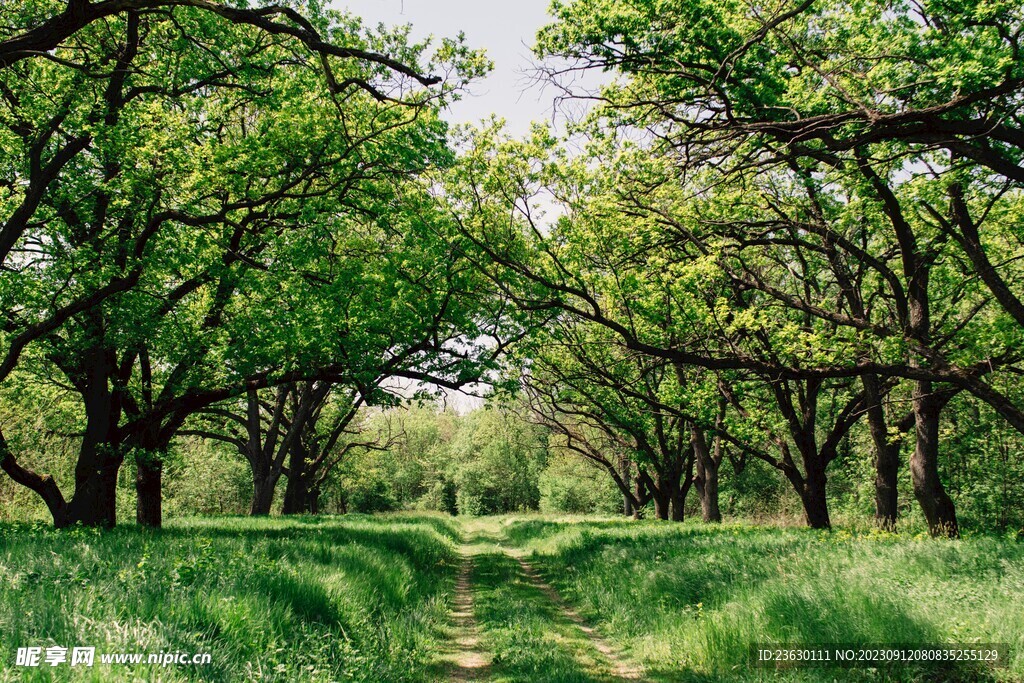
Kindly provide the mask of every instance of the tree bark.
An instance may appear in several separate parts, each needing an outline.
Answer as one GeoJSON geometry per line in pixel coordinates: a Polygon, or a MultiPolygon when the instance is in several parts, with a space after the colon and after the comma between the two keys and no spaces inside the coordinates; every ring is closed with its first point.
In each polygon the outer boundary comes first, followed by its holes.
{"type": "Polygon", "coordinates": [[[136,480],[137,503],[136,510],[136,521],[139,526],[158,528],[162,527],[162,470],[163,462],[162,453],[153,451],[140,451],[136,456],[137,475],[136,480]]]}
{"type": "Polygon", "coordinates": [[[249,513],[252,516],[266,516],[270,514],[277,482],[279,477],[272,474],[268,474],[261,476],[254,476],[254,490],[249,513]]]}
{"type": "Polygon", "coordinates": [[[669,496],[659,490],[653,497],[655,505],[655,518],[662,520],[669,520],[669,496]]]}
{"type": "Polygon", "coordinates": [[[939,442],[939,432],[941,409],[934,394],[931,382],[921,381],[915,384],[913,391],[913,406],[915,417],[916,442],[910,465],[914,494],[925,516],[932,536],[958,537],[959,531],[954,503],[945,490],[938,472],[939,442]]]}
{"type": "Polygon", "coordinates": [[[808,527],[816,529],[830,529],[831,525],[826,493],[826,487],[827,479],[824,466],[814,460],[805,461],[806,475],[800,483],[794,482],[800,495],[808,527]]]}
{"type": "Polygon", "coordinates": [[[673,521],[680,522],[684,521],[686,499],[693,483],[694,458],[691,450],[690,454],[686,457],[686,461],[683,467],[682,472],[676,475],[671,490],[671,518],[673,521]]]}
{"type": "Polygon", "coordinates": [[[646,473],[644,475],[645,484],[651,494],[655,504],[655,515],[657,519],[668,520],[672,514],[671,504],[673,496],[678,486],[678,477],[673,477],[674,473],[662,473],[658,474],[656,480],[646,473]]]}
{"type": "Polygon", "coordinates": [[[883,407],[881,403],[881,395],[877,375],[867,374],[862,377],[867,409],[867,421],[875,452],[875,523],[878,528],[888,531],[895,531],[898,519],[898,474],[902,439],[891,443],[883,407]]]}
{"type": "Polygon", "coordinates": [[[670,517],[671,521],[680,522],[684,521],[685,513],[685,492],[681,489],[672,492],[670,506],[671,512],[670,517]]]}
{"type": "Polygon", "coordinates": [[[68,504],[65,525],[80,523],[86,526],[113,528],[116,524],[116,487],[118,472],[124,458],[115,454],[105,454],[98,458],[95,471],[82,479],[72,499],[68,504]]]}
{"type": "Polygon", "coordinates": [[[286,488],[282,505],[282,514],[288,515],[295,514],[315,514],[318,507],[317,502],[318,494],[313,489],[307,466],[308,454],[298,439],[290,451],[290,456],[286,488]]]}
{"type": "Polygon", "coordinates": [[[121,413],[118,397],[109,387],[114,365],[109,351],[98,344],[85,354],[83,366],[83,393],[87,423],[76,466],[76,487],[74,496],[67,505],[66,523],[111,528],[116,525],[116,486],[118,473],[124,457],[117,428],[121,413]]]}
{"type": "Polygon", "coordinates": [[[694,482],[701,504],[703,521],[707,523],[718,523],[722,520],[719,504],[719,472],[720,460],[716,460],[711,453],[704,432],[696,426],[692,426],[691,437],[695,458],[696,475],[694,482]]]}

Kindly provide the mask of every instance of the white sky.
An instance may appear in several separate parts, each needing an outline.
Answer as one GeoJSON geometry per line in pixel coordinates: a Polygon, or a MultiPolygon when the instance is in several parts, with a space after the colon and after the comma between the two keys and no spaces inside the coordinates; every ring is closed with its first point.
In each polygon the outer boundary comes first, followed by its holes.
{"type": "Polygon", "coordinates": [[[546,11],[550,0],[333,0],[332,6],[362,17],[368,26],[412,24],[412,37],[417,40],[433,34],[436,38],[454,37],[461,31],[465,32],[467,44],[473,48],[485,48],[489,57],[494,63],[494,69],[488,77],[475,83],[470,92],[448,112],[447,119],[455,123],[476,123],[494,113],[506,119],[510,132],[519,136],[527,131],[531,122],[537,120],[551,121],[555,88],[543,88],[530,82],[529,73],[534,60],[530,50],[538,29],[550,21],[546,11]]]}

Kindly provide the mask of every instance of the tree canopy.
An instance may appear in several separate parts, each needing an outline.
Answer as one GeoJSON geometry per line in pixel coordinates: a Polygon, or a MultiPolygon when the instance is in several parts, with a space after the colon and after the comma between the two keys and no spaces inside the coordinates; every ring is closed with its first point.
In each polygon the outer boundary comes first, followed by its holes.
{"type": "Polygon", "coordinates": [[[590,101],[590,115],[559,130],[538,124],[522,139],[509,136],[497,120],[453,130],[441,113],[489,63],[459,38],[418,44],[407,29],[366,29],[357,18],[310,3],[253,6],[204,0],[40,0],[5,12],[0,51],[0,393],[37,383],[77,406],[67,430],[76,440],[75,492],[25,462],[19,445],[0,436],[2,469],[44,498],[57,525],[115,523],[117,477],[126,458],[136,475],[139,523],[160,524],[163,467],[181,437],[223,442],[246,459],[253,477],[252,513],[269,513],[278,481],[287,477],[286,511],[316,511],[323,488],[346,477],[359,482],[366,508],[428,499],[438,508],[493,512],[540,505],[539,471],[568,453],[609,474],[631,514],[653,501],[656,516],[682,520],[689,490],[696,490],[705,521],[721,520],[719,490],[757,472],[780,480],[813,528],[831,526],[830,498],[860,460],[878,526],[895,530],[908,485],[932,534],[956,536],[965,494],[950,464],[1019,484],[1020,463],[977,461],[1024,439],[1022,245],[1024,154],[1021,2],[778,0],[759,2],[556,0],[534,46],[541,74],[553,79],[594,70],[609,76],[600,92],[566,94],[590,101]],[[441,449],[458,467],[415,452],[402,431],[353,434],[437,386],[455,390],[479,382],[496,386],[495,410],[441,449]],[[352,475],[353,462],[394,472],[393,485],[352,475]],[[1000,426],[983,445],[962,431],[970,421],[1000,426]]]}

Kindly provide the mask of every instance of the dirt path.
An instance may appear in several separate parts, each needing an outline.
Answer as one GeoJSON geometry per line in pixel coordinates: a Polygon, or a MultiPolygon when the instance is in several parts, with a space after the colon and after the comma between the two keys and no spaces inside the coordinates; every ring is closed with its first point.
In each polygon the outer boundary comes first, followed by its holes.
{"type": "Polygon", "coordinates": [[[486,676],[490,663],[490,657],[480,648],[479,628],[474,617],[473,606],[473,595],[471,578],[473,566],[472,554],[464,546],[460,550],[462,565],[455,587],[455,592],[451,617],[455,631],[453,641],[455,646],[448,659],[451,663],[450,680],[458,683],[480,681],[486,676]]]}
{"type": "MultiPolygon", "coordinates": [[[[508,540],[503,531],[488,520],[474,520],[462,525],[462,539],[459,551],[462,561],[455,588],[451,619],[453,629],[448,650],[443,657],[447,679],[456,683],[469,682],[482,683],[496,676],[514,675],[515,664],[503,658],[500,664],[494,666],[493,655],[482,636],[484,632],[474,613],[474,596],[479,593],[481,602],[492,607],[485,611],[493,619],[496,593],[511,585],[529,586],[529,593],[520,593],[516,599],[526,601],[527,613],[546,615],[543,622],[547,640],[565,653],[563,661],[575,662],[581,680],[609,682],[644,680],[643,670],[627,660],[620,651],[603,638],[544,580],[519,549],[508,547],[508,540]],[[492,560],[496,556],[507,558],[506,570],[499,570],[492,560]],[[480,570],[487,578],[478,585],[480,570]]],[[[500,630],[510,628],[503,620],[483,625],[500,630]]],[[[498,603],[509,598],[506,592],[498,603]]]]}
{"type": "Polygon", "coordinates": [[[561,615],[579,629],[590,643],[608,662],[611,673],[620,680],[642,680],[643,675],[642,669],[625,661],[619,651],[611,645],[591,628],[579,613],[564,601],[560,594],[542,578],[532,565],[514,552],[504,549],[506,553],[517,561],[524,574],[533,586],[555,605],[561,615]]]}

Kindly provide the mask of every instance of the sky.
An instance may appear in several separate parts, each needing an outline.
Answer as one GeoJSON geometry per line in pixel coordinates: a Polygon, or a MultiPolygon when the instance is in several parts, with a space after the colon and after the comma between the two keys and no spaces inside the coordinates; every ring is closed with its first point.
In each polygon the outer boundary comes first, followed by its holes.
{"type": "Polygon", "coordinates": [[[550,0],[334,0],[332,7],[347,10],[363,18],[367,26],[411,24],[413,38],[418,40],[431,34],[438,38],[456,36],[460,30],[465,33],[467,44],[473,48],[485,48],[495,67],[487,78],[475,83],[463,100],[453,105],[445,118],[456,123],[476,123],[495,112],[506,119],[510,133],[520,135],[528,131],[531,122],[537,120],[551,121],[555,90],[530,83],[529,73],[535,60],[530,51],[537,30],[550,21],[546,11],[550,0]]]}

